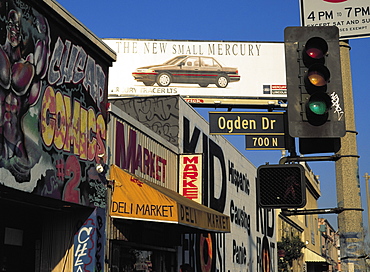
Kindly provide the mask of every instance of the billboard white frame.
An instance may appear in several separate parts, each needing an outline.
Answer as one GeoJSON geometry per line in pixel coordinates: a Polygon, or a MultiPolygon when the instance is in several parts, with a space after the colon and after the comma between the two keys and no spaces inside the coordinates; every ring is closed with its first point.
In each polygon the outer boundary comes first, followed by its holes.
{"type": "Polygon", "coordinates": [[[197,41],[157,40],[116,39],[104,39],[103,41],[117,53],[117,60],[110,69],[108,88],[109,97],[122,97],[164,95],[180,95],[186,98],[210,98],[222,102],[223,99],[257,99],[261,100],[276,99],[286,100],[286,89],[284,43],[256,42],[197,41]],[[172,83],[167,87],[162,87],[157,84],[146,86],[141,82],[135,81],[132,74],[138,68],[159,65],[179,55],[201,56],[213,58],[224,66],[237,68],[241,79],[236,82],[230,82],[226,88],[217,87],[214,83],[202,88],[199,84],[186,84],[172,83]]]}

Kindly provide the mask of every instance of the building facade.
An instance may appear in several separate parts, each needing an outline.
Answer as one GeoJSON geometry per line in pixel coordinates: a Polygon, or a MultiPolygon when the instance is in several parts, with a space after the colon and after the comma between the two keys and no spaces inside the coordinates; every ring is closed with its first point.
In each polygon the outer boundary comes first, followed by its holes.
{"type": "Polygon", "coordinates": [[[152,262],[152,266],[156,265],[160,271],[178,271],[180,263],[188,263],[197,271],[277,271],[275,220],[274,210],[262,209],[257,206],[255,185],[256,175],[256,168],[222,136],[209,135],[209,124],[188,104],[180,96],[119,99],[110,99],[112,116],[108,130],[110,134],[108,146],[112,155],[112,163],[141,178],[143,182],[147,180],[162,187],[173,190],[203,206],[230,217],[230,232],[193,225],[184,229],[181,222],[176,226],[166,223],[163,219],[153,226],[142,218],[136,220],[113,217],[113,229],[120,229],[118,236],[110,236],[111,251],[116,253],[118,257],[113,256],[112,260],[118,260],[113,264],[117,270],[126,265],[117,263],[127,251],[145,248],[147,252],[151,250],[156,263],[152,262]],[[164,144],[169,153],[178,155],[174,161],[166,159],[162,152],[152,144],[153,139],[164,144]],[[144,153],[156,155],[152,166],[159,171],[148,176],[144,153]],[[137,231],[143,230],[149,236],[143,240],[133,241],[137,238],[129,238],[130,226],[137,231]],[[201,182],[187,180],[189,174],[183,169],[193,171],[192,178],[201,174],[201,182]],[[178,167],[180,158],[191,165],[178,167]],[[195,163],[200,157],[202,161],[200,172],[195,163]],[[159,239],[155,246],[146,244],[155,239],[159,239]],[[163,180],[164,162],[165,161],[166,174],[163,180]],[[165,260],[162,265],[158,264],[160,259],[165,260]],[[144,136],[152,139],[143,140],[144,136]],[[171,177],[175,169],[175,176],[171,177]],[[116,127],[111,130],[111,125],[116,127]]]}
{"type": "Polygon", "coordinates": [[[3,71],[0,77],[0,97],[4,106],[1,110],[0,165],[0,199],[2,219],[0,223],[0,267],[2,271],[164,271],[177,271],[181,263],[189,263],[198,271],[276,271],[276,240],[274,211],[257,207],[255,184],[256,168],[223,137],[210,135],[208,124],[181,96],[110,101],[117,108],[107,112],[107,88],[108,70],[116,57],[115,53],[53,0],[33,1],[3,0],[0,7],[1,26],[6,32],[1,38],[0,61],[3,71]],[[127,191],[116,199],[116,195],[127,180],[153,193],[145,193],[143,199],[150,197],[164,198],[156,205],[136,206],[142,215],[156,215],[162,218],[125,218],[120,215],[131,213],[131,206],[124,206],[129,196],[138,201],[137,191],[127,191]],[[110,180],[110,172],[106,167],[115,164],[128,178],[118,179],[119,174],[110,180]],[[177,217],[165,223],[163,219],[177,213],[177,217]],[[180,157],[182,163],[180,176],[180,157]]]}
{"type": "MultiPolygon", "coordinates": [[[[278,216],[275,210],[258,208],[256,197],[256,167],[223,137],[209,134],[209,125],[184,99],[177,95],[107,100],[108,71],[116,57],[115,53],[53,0],[2,0],[0,8],[0,25],[4,32],[0,39],[0,63],[2,71],[0,77],[1,121],[0,132],[0,199],[2,219],[0,223],[0,271],[114,271],[146,271],[176,272],[183,263],[189,263],[196,272],[213,272],[242,271],[269,272],[278,271],[277,241],[284,236],[299,236],[306,245],[303,257],[292,265],[296,268],[311,271],[322,265],[318,216],[298,216],[289,218],[278,216]]],[[[318,182],[308,170],[308,208],[316,208],[319,195],[318,182]]]]}
{"type": "Polygon", "coordinates": [[[77,271],[98,270],[104,266],[105,244],[105,209],[106,205],[105,184],[96,170],[96,166],[101,160],[99,156],[106,150],[107,85],[108,70],[115,58],[115,53],[55,2],[51,0],[34,1],[0,0],[0,26],[2,30],[0,40],[0,63],[1,67],[0,84],[0,97],[1,101],[0,116],[0,210],[2,217],[0,221],[0,271],[77,271]]]}
{"type": "Polygon", "coordinates": [[[328,263],[328,267],[327,271],[334,272],[341,271],[340,260],[340,239],[338,231],[336,231],[328,221],[327,219],[323,218],[318,219],[319,226],[319,230],[321,234],[320,240],[321,250],[321,255],[325,258],[327,263],[328,263]]]}

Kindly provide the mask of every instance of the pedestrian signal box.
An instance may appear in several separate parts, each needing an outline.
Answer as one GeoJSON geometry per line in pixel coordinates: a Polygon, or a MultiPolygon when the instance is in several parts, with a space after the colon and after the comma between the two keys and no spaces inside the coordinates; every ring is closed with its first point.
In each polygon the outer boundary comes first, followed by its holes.
{"type": "Polygon", "coordinates": [[[299,164],[281,164],[277,165],[262,165],[257,170],[257,195],[259,206],[265,208],[303,208],[306,204],[306,186],[304,170],[303,166],[299,164]]]}

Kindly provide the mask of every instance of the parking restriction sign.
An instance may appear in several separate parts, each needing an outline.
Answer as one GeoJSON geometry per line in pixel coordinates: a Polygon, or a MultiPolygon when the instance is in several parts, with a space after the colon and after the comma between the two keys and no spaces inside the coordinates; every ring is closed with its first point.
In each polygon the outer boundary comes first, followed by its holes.
{"type": "Polygon", "coordinates": [[[352,39],[370,36],[370,0],[300,0],[301,9],[301,22],[302,26],[338,26],[340,39],[352,39]]]}

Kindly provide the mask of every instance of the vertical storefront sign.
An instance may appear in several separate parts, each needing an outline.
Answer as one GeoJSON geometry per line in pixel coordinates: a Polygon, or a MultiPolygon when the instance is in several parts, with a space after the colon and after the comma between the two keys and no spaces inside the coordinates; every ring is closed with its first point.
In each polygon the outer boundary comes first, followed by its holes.
{"type": "Polygon", "coordinates": [[[179,193],[185,197],[193,200],[201,204],[202,204],[202,154],[181,154],[179,161],[179,193]]]}
{"type": "Polygon", "coordinates": [[[74,237],[74,251],[73,272],[98,271],[103,271],[104,267],[105,250],[105,209],[96,208],[90,216],[79,229],[76,233],[74,237]]]}

